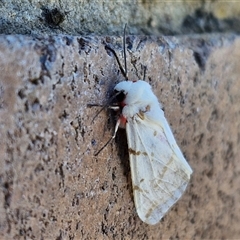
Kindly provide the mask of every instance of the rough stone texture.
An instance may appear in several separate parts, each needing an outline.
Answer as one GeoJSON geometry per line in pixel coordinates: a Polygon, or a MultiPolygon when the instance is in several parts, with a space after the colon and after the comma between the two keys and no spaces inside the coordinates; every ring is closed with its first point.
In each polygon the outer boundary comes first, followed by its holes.
{"type": "Polygon", "coordinates": [[[136,214],[133,201],[126,141],[124,131],[119,131],[116,141],[111,143],[95,158],[94,153],[109,139],[113,131],[114,120],[109,112],[104,111],[91,123],[98,109],[86,107],[88,103],[104,103],[109,96],[114,85],[123,79],[113,56],[105,50],[104,43],[112,45],[120,57],[122,52],[121,38],[110,37],[100,38],[95,37],[89,38],[64,36],[35,38],[19,36],[0,36],[0,64],[1,68],[0,83],[0,231],[2,239],[139,239],[179,238],[184,239],[230,239],[239,237],[240,205],[240,166],[239,162],[240,146],[240,85],[239,76],[240,38],[233,35],[205,36],[197,37],[142,37],[132,36],[127,38],[129,75],[131,79],[145,78],[153,87],[154,91],[164,106],[165,112],[180,147],[194,170],[190,184],[185,194],[157,226],[149,226],[143,223],[136,214]]]}
{"type": "Polygon", "coordinates": [[[93,0],[89,1],[79,0],[70,0],[66,1],[62,0],[23,0],[19,1],[13,0],[0,0],[0,33],[9,34],[14,34],[14,33],[31,35],[40,34],[57,34],[61,33],[74,35],[85,34],[105,35],[107,34],[111,35],[117,33],[121,35],[124,24],[127,23],[132,34],[137,34],[141,33],[148,34],[165,34],[169,35],[194,32],[202,33],[203,32],[218,32],[235,31],[240,32],[240,1],[221,1],[211,0],[205,1],[199,0],[189,1],[185,0],[171,1],[148,0],[136,1],[129,0],[113,1],[93,0]]]}

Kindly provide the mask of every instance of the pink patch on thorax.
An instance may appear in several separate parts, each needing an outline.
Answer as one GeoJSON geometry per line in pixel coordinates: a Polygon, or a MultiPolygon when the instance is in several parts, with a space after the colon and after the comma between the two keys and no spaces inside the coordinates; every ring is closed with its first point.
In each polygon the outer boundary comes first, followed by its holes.
{"type": "Polygon", "coordinates": [[[125,128],[126,127],[127,119],[121,114],[119,118],[120,122],[119,128],[120,127],[121,128],[125,128]]]}

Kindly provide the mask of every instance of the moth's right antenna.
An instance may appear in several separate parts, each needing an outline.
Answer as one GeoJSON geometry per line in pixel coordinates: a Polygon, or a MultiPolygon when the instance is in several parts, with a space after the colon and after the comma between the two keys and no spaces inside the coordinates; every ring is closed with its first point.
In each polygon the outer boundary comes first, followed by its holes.
{"type": "Polygon", "coordinates": [[[125,75],[126,80],[128,80],[127,68],[126,55],[126,30],[127,24],[125,24],[124,31],[123,41],[124,55],[124,61],[125,75]]]}

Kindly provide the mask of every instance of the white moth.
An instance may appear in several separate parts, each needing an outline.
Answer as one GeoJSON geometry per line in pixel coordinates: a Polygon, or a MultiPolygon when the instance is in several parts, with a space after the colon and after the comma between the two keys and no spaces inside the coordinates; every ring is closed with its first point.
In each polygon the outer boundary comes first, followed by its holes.
{"type": "Polygon", "coordinates": [[[121,113],[116,125],[114,137],[119,126],[126,128],[128,147],[130,160],[131,174],[135,205],[137,212],[141,220],[146,223],[152,225],[158,223],[166,213],[178,200],[182,195],[186,188],[189,181],[192,170],[184,157],[175,140],[160,104],[157,99],[148,83],[141,80],[135,82],[129,81],[123,81],[117,84],[114,89],[117,93],[118,107],[113,109],[121,109],[121,113]]]}
{"type": "MultiPolygon", "coordinates": [[[[95,155],[95,156],[114,138],[119,127],[126,129],[130,163],[135,206],[140,219],[145,223],[153,225],[159,222],[166,213],[178,200],[182,195],[186,188],[192,174],[192,170],[184,157],[175,140],[173,134],[165,117],[161,106],[148,83],[139,79],[138,81],[123,81],[117,84],[114,89],[118,105],[108,107],[121,112],[115,127],[115,131],[113,136],[95,155]]],[[[116,53],[113,49],[106,45],[105,48],[113,53],[116,58],[122,73],[127,80],[127,71],[125,41],[125,36],[126,24],[125,26],[123,43],[124,49],[125,71],[122,67],[116,53]]],[[[106,105],[96,114],[94,120],[106,105]]],[[[100,106],[96,104],[89,104],[89,106],[100,106]]]]}

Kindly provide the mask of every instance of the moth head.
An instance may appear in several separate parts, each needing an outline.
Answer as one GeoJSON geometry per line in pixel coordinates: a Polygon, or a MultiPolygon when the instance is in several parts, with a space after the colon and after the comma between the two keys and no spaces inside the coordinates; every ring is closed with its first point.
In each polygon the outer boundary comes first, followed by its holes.
{"type": "Polygon", "coordinates": [[[116,98],[118,102],[122,102],[126,97],[126,96],[129,92],[132,86],[133,82],[131,81],[123,81],[119,83],[115,86],[114,90],[116,98]]]}

